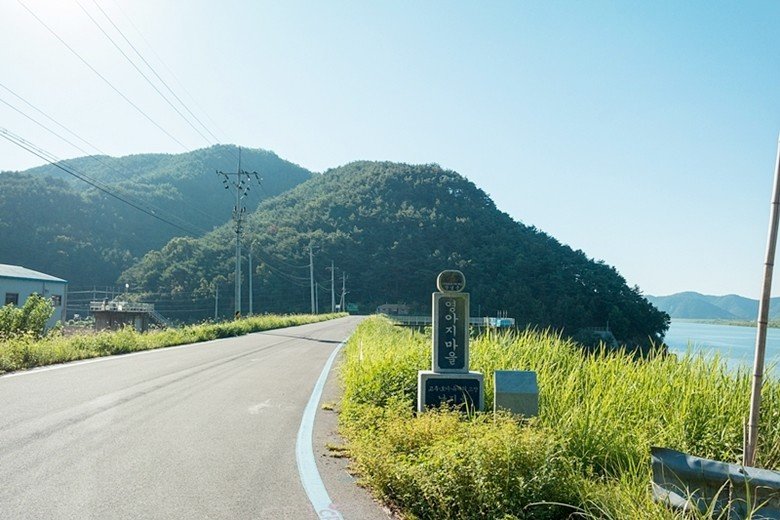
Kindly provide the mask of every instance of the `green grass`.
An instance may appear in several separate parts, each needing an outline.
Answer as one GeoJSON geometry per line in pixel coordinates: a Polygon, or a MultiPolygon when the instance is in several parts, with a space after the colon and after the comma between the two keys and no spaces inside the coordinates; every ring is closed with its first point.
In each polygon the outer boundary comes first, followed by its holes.
{"type": "Polygon", "coordinates": [[[68,337],[53,335],[40,339],[27,335],[18,336],[0,341],[0,373],[77,360],[167,347],[242,335],[261,331],[318,322],[345,316],[345,314],[325,314],[321,315],[266,315],[249,317],[234,321],[186,326],[142,333],[135,332],[131,327],[114,332],[107,331],[94,334],[78,335],[68,337]]]}
{"type": "MultiPolygon", "coordinates": [[[[738,462],[741,456],[743,420],[748,410],[750,376],[744,371],[732,375],[718,358],[658,356],[643,361],[619,354],[584,356],[576,346],[549,331],[483,335],[471,341],[471,369],[485,373],[486,406],[492,407],[494,369],[535,370],[540,386],[540,416],[532,421],[519,421],[507,416],[480,413],[468,418],[444,411],[417,415],[412,411],[416,400],[416,371],[430,368],[430,336],[395,327],[381,317],[364,321],[347,344],[341,376],[345,391],[340,422],[355,468],[366,485],[409,518],[567,518],[572,512],[586,518],[684,518],[651,501],[649,447],[662,446],[717,460],[738,462]]],[[[780,468],[780,386],[774,380],[765,383],[758,466],[780,468]]]]}

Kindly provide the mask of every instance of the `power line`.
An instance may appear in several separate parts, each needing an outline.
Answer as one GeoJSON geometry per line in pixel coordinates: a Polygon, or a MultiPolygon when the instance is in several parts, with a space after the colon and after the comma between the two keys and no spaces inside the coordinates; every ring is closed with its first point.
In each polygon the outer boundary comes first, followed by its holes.
{"type": "MultiPolygon", "coordinates": [[[[190,98],[194,102],[195,106],[199,109],[220,134],[224,135],[226,133],[221,130],[217,124],[202,107],[198,103],[194,96],[189,92],[184,84],[178,78],[171,68],[166,63],[155,50],[132,20],[127,14],[118,2],[114,0],[114,4],[140,37],[147,47],[168,72],[174,80],[190,98]]],[[[214,138],[219,142],[221,139],[214,138]]],[[[207,128],[205,124],[203,128],[207,128]]]]}
{"type": "MultiPolygon", "coordinates": [[[[100,6],[96,0],[92,0],[95,5],[114,28],[155,76],[194,119],[213,137],[217,144],[221,144],[221,140],[208,128],[176,93],[155,69],[137,48],[115,23],[104,9],[100,6]]],[[[189,93],[186,88],[162,59],[155,51],[132,20],[116,1],[114,3],[119,10],[163,66],[165,67],[174,79],[190,97],[214,126],[217,127],[217,125],[204,109],[200,107],[192,94],[189,93]]],[[[106,33],[98,26],[101,30],[123,54],[147,81],[149,80],[106,33]]],[[[231,154],[240,162],[240,151],[238,154],[230,147],[231,154]]],[[[260,188],[268,198],[272,196],[261,183],[260,188]]],[[[164,96],[163,96],[170,105],[172,103],[164,96]]],[[[187,120],[188,124],[194,128],[191,122],[187,120]]],[[[155,87],[155,88],[162,97],[162,93],[155,87]]],[[[84,6],[80,6],[84,11],[84,6]]],[[[184,116],[177,110],[180,115],[184,116]]],[[[93,22],[97,24],[93,18],[93,22]]]]}
{"type": "MultiPolygon", "coordinates": [[[[72,146],[107,168],[112,169],[122,176],[124,172],[121,172],[98,157],[92,156],[85,150],[37,120],[0,98],[0,103],[4,104],[28,119],[34,123],[72,146]]],[[[152,211],[166,214],[167,212],[147,202],[134,201],[137,204],[144,205],[152,211]]],[[[84,177],[92,181],[93,185],[101,184],[106,191],[111,189],[104,183],[90,178],[85,174],[79,173],[84,177]]],[[[186,226],[191,224],[174,214],[168,214],[169,217],[177,220],[186,226]]],[[[200,229],[200,232],[193,234],[207,233],[206,230],[200,229]]],[[[61,162],[58,158],[56,162],[61,162]]]]}
{"type": "MultiPolygon", "coordinates": [[[[4,100],[0,99],[0,103],[4,104],[42,128],[72,146],[76,149],[83,153],[89,158],[97,162],[106,168],[112,170],[122,178],[126,177],[126,174],[102,158],[94,155],[82,148],[23,111],[4,100]]],[[[64,125],[60,123],[45,112],[0,82],[0,89],[1,87],[31,108],[76,138],[104,156],[111,157],[106,153],[93,144],[77,134],[64,125]]],[[[212,221],[217,222],[220,220],[197,207],[187,204],[190,209],[195,211],[206,217],[212,221]]],[[[165,211],[147,202],[146,205],[158,212],[165,213],[165,211]]],[[[170,215],[187,225],[188,223],[176,215],[170,215]]],[[[201,229],[205,233],[209,231],[201,229]]]]}
{"type": "Polygon", "coordinates": [[[62,162],[51,154],[33,144],[14,134],[4,128],[0,127],[0,136],[12,143],[29,152],[70,175],[92,186],[102,192],[146,214],[160,221],[177,228],[188,234],[197,234],[146,209],[99,185],[98,183],[71,167],[66,167],[59,163],[62,162]]]}
{"type": "MultiPolygon", "coordinates": [[[[28,101],[5,85],[0,82],[0,88],[2,88],[11,94],[31,108],[36,111],[85,144],[101,154],[107,156],[110,155],[101,150],[93,144],[87,141],[74,132],[28,101]]],[[[30,118],[30,116],[23,114],[25,117],[30,118]]],[[[15,107],[14,110],[19,111],[15,107]]],[[[86,155],[92,155],[91,153],[86,155]]],[[[64,140],[61,136],[60,138],[64,140]]]]}
{"type": "MultiPolygon", "coordinates": [[[[166,82],[137,48],[122,31],[103,8],[96,1],[92,1],[108,21],[160,82],[182,106],[219,145],[222,141],[208,128],[166,82]]],[[[144,78],[183,119],[211,145],[210,140],[201,133],[171,102],[150,80],[93,18],[80,3],[76,0],[80,7],[100,30],[144,78]]],[[[195,103],[215,127],[218,126],[214,122],[186,89],[182,83],[154,50],[153,46],[146,40],[142,33],[118,3],[114,2],[119,10],[152,52],[176,81],[195,103]]],[[[236,159],[241,160],[231,147],[230,151],[236,159]]],[[[262,185],[261,189],[265,191],[262,185]]]]}
{"type": "Polygon", "coordinates": [[[188,147],[171,134],[160,125],[116,87],[66,42],[49,26],[40,18],[21,0],[16,1],[26,10],[64,46],[100,78],[112,89],[149,121],[160,130],[187,151],[190,151],[188,147]]]}
{"type": "Polygon", "coordinates": [[[155,76],[184,108],[213,138],[218,144],[220,139],[195,115],[168,84],[158,73],[114,22],[111,18],[96,0],[92,0],[95,5],[114,28],[122,37],[124,40],[133,50],[155,76]]]}
{"type": "MultiPolygon", "coordinates": [[[[121,175],[124,175],[119,170],[109,165],[101,159],[91,155],[85,150],[71,141],[32,117],[0,98],[0,103],[4,104],[42,128],[85,154],[90,158],[96,161],[105,167],[114,170],[121,175]]],[[[138,204],[143,204],[155,211],[166,213],[161,209],[156,207],[148,202],[142,203],[138,204]]],[[[176,215],[172,215],[170,216],[184,223],[184,225],[188,225],[188,223],[176,215]]],[[[103,184],[94,179],[89,179],[96,184],[103,184]]],[[[104,183],[103,187],[107,187],[104,183]]],[[[201,230],[205,233],[207,231],[201,230]]]]}
{"type": "MultiPolygon", "coordinates": [[[[122,55],[149,84],[176,112],[188,124],[207,142],[211,145],[212,141],[201,132],[162,92],[125,52],[84,7],[79,0],[74,0],[86,15],[101,32],[114,46],[122,55]]],[[[101,11],[107,17],[104,11],[98,7],[101,11]]],[[[120,31],[123,37],[125,36],[120,31]]]]}

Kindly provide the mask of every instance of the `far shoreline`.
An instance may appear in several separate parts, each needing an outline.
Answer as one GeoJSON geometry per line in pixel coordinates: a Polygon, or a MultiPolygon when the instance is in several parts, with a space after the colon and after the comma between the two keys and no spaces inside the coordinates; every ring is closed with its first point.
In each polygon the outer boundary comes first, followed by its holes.
{"type": "MultiPolygon", "coordinates": [[[[739,320],[717,319],[701,319],[679,318],[671,318],[673,322],[690,323],[694,323],[729,326],[749,327],[756,328],[758,323],[754,320],[739,320]]],[[[780,321],[774,320],[768,323],[768,328],[780,328],[780,321]]]]}

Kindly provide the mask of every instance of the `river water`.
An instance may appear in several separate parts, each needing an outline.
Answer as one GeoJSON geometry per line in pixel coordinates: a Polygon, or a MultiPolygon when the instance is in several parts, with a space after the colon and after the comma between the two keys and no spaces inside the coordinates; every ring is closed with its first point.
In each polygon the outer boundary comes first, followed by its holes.
{"type": "MultiPolygon", "coordinates": [[[[718,352],[731,370],[743,367],[752,370],[756,336],[756,327],[748,327],[708,324],[673,320],[664,340],[672,353],[683,354],[690,350],[708,355],[718,352]]],[[[780,364],[780,329],[770,328],[767,333],[766,356],[766,367],[780,364]]],[[[775,368],[772,374],[777,375],[779,369],[775,368]]]]}

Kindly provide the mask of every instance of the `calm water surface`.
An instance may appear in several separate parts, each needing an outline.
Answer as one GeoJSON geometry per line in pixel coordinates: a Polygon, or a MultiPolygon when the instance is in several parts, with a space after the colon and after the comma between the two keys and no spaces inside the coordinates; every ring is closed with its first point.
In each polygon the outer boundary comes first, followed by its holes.
{"type": "MultiPolygon", "coordinates": [[[[709,355],[718,352],[732,370],[742,367],[752,370],[756,336],[756,328],[722,325],[706,324],[672,320],[664,342],[669,346],[671,351],[678,354],[685,354],[689,349],[709,355]]],[[[767,335],[766,358],[767,367],[780,364],[780,329],[770,328],[767,335]]],[[[772,374],[777,375],[779,369],[775,368],[772,374]]]]}

